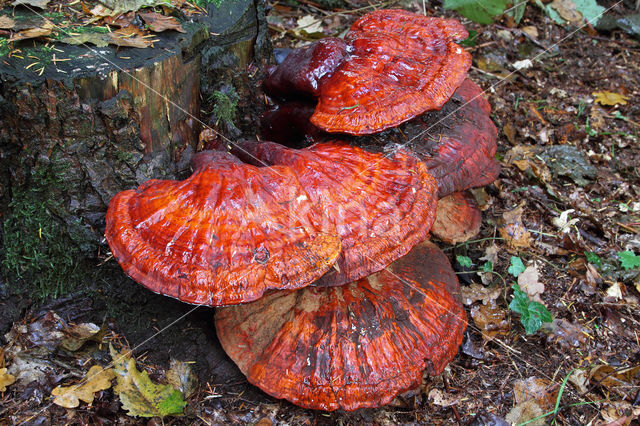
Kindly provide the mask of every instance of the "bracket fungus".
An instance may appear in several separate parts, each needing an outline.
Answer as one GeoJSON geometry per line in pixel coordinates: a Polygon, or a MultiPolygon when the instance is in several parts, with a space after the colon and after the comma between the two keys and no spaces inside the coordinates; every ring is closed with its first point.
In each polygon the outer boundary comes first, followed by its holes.
{"type": "Polygon", "coordinates": [[[291,53],[265,81],[265,89],[272,95],[287,96],[297,88],[302,94],[315,96],[319,100],[310,121],[324,131],[357,135],[376,133],[398,125],[427,111],[440,109],[464,79],[471,64],[471,55],[454,42],[467,38],[468,33],[458,21],[424,16],[401,10],[378,10],[364,16],[354,23],[343,42],[333,39],[318,42],[311,46],[291,53]]]}
{"type": "Polygon", "coordinates": [[[253,303],[217,309],[215,320],[218,335],[224,349],[252,383],[276,398],[284,398],[303,407],[330,411],[338,409],[350,410],[387,404],[398,394],[419,387],[425,370],[434,376],[440,373],[456,354],[466,327],[466,316],[459,299],[459,287],[457,279],[445,255],[433,243],[425,242],[381,272],[341,287],[309,287],[293,292],[275,292],[253,303]]]}
{"type": "Polygon", "coordinates": [[[432,227],[431,232],[435,237],[448,244],[456,244],[467,241],[475,236],[479,233],[481,225],[482,215],[472,194],[468,191],[462,191],[453,193],[442,198],[438,202],[436,213],[436,219],[432,227]]]}
{"type": "Polygon", "coordinates": [[[107,214],[105,235],[114,256],[127,274],[150,290],[190,303],[214,306],[241,303],[257,299],[270,289],[293,289],[307,286],[331,268],[341,251],[340,239],[333,225],[318,206],[311,201],[294,174],[288,167],[257,167],[242,163],[232,155],[220,152],[202,152],[194,158],[195,172],[185,181],[151,180],[136,189],[120,192],[110,202],[107,214]]]}
{"type": "Polygon", "coordinates": [[[291,149],[272,142],[255,142],[248,141],[239,143],[238,156],[243,152],[269,165],[288,166],[295,174],[312,201],[322,208],[341,238],[342,252],[332,269],[316,281],[313,285],[324,286],[342,285],[380,270],[409,251],[415,245],[426,239],[435,217],[437,201],[437,184],[423,164],[407,152],[399,150],[389,157],[379,153],[373,153],[336,141],[316,144],[304,149],[291,149]]]}

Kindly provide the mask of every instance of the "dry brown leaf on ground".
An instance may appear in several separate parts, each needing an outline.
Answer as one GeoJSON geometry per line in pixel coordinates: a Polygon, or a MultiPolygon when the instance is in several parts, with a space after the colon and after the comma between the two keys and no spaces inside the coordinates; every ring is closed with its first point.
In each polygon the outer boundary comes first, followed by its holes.
{"type": "Polygon", "coordinates": [[[430,390],[428,394],[428,399],[435,405],[442,407],[449,407],[455,405],[459,402],[460,398],[459,394],[458,396],[448,393],[442,391],[434,388],[435,389],[430,390]]]}
{"type": "Polygon", "coordinates": [[[578,348],[582,347],[586,344],[588,336],[588,329],[579,324],[575,324],[563,319],[554,319],[552,323],[545,323],[540,329],[547,334],[547,340],[552,343],[556,343],[563,347],[568,349],[573,348],[578,348]]]}
{"type": "Polygon", "coordinates": [[[16,0],[11,3],[13,7],[14,6],[22,5],[36,7],[42,9],[46,9],[47,6],[50,0],[16,0]]]}
{"type": "Polygon", "coordinates": [[[493,300],[497,299],[500,295],[502,291],[501,287],[496,286],[492,287],[485,287],[477,283],[474,283],[468,286],[463,286],[461,289],[461,296],[463,304],[468,305],[466,306],[473,304],[475,301],[482,300],[484,305],[493,300]]]}
{"type": "Polygon", "coordinates": [[[126,28],[120,29],[108,34],[109,36],[109,43],[119,46],[124,47],[146,48],[151,46],[153,42],[150,38],[143,38],[144,33],[138,30],[134,27],[128,27],[126,28]]]}
{"type": "Polygon", "coordinates": [[[526,379],[520,380],[516,380],[514,383],[514,393],[517,405],[528,400],[535,400],[543,411],[550,411],[555,405],[560,385],[551,383],[549,380],[533,376],[526,379]]]}
{"type": "Polygon", "coordinates": [[[156,12],[140,12],[139,15],[144,21],[148,25],[149,29],[155,32],[162,32],[168,30],[175,30],[184,33],[186,32],[176,18],[170,16],[166,16],[156,12]]]}
{"type": "Polygon", "coordinates": [[[540,274],[536,262],[526,268],[518,277],[517,280],[518,284],[523,291],[529,295],[530,299],[538,302],[543,303],[540,295],[544,292],[545,288],[544,284],[539,281],[540,274]]]}
{"type": "Polygon", "coordinates": [[[504,238],[511,247],[520,248],[529,248],[531,245],[531,234],[523,223],[522,219],[525,203],[522,203],[515,209],[504,212],[499,230],[501,237],[504,238]]]}
{"type": "Polygon", "coordinates": [[[53,402],[57,405],[67,408],[77,408],[80,400],[91,405],[94,399],[94,394],[99,391],[109,389],[112,385],[111,381],[116,377],[112,368],[104,369],[99,365],[95,365],[90,368],[82,382],[78,384],[66,387],[58,386],[52,390],[51,394],[54,398],[53,402]]]}
{"type": "Polygon", "coordinates": [[[15,21],[8,16],[4,15],[0,15],[0,29],[10,29],[14,28],[15,25],[15,21]]]}
{"type": "Polygon", "coordinates": [[[197,378],[192,369],[189,363],[172,359],[170,365],[170,369],[166,374],[167,383],[179,390],[183,394],[185,398],[189,398],[194,393],[197,388],[197,378]]]}
{"type": "Polygon", "coordinates": [[[583,19],[583,16],[577,8],[576,3],[572,0],[555,0],[551,3],[551,7],[556,10],[563,19],[572,23],[581,23],[583,19]]]}
{"type": "Polygon", "coordinates": [[[509,322],[505,319],[506,315],[506,309],[499,307],[495,300],[489,300],[487,304],[479,305],[472,307],[471,314],[475,324],[482,333],[483,337],[487,340],[491,340],[499,335],[504,335],[509,331],[510,327],[509,322]]]}
{"type": "Polygon", "coordinates": [[[21,40],[29,39],[47,36],[51,34],[53,29],[53,25],[49,22],[45,22],[41,27],[25,29],[14,34],[7,40],[10,42],[21,40]]]}
{"type": "Polygon", "coordinates": [[[15,381],[15,377],[7,372],[7,368],[0,368],[0,392],[5,392],[8,386],[14,383],[15,381]]]}
{"type": "Polygon", "coordinates": [[[630,98],[624,95],[608,91],[596,91],[591,94],[595,97],[594,102],[603,105],[610,106],[619,105],[626,105],[629,99],[630,98]]]}

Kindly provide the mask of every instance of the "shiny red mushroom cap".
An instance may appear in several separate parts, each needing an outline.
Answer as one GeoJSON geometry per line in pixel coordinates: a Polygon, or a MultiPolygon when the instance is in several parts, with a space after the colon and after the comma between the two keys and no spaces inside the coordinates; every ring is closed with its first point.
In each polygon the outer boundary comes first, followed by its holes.
{"type": "Polygon", "coordinates": [[[453,193],[439,200],[436,212],[436,219],[432,227],[431,232],[435,237],[448,244],[456,244],[468,241],[479,233],[482,219],[482,215],[472,194],[468,191],[462,191],[453,193]]]}
{"type": "Polygon", "coordinates": [[[351,410],[388,404],[396,395],[420,386],[425,369],[432,375],[439,375],[456,354],[466,327],[466,316],[458,297],[458,281],[445,255],[433,244],[425,242],[379,273],[341,287],[322,288],[310,287],[294,292],[275,292],[253,303],[220,309],[216,313],[215,322],[219,339],[226,352],[252,383],[276,398],[283,398],[303,407],[330,411],[338,409],[351,410]]]}
{"type": "Polygon", "coordinates": [[[242,149],[268,164],[286,165],[292,169],[312,201],[322,208],[340,236],[342,244],[342,252],[334,267],[313,285],[342,285],[380,270],[409,251],[412,247],[427,238],[434,219],[437,202],[437,188],[434,180],[421,162],[401,149],[388,157],[380,153],[373,153],[336,141],[327,143],[316,144],[304,149],[296,150],[271,142],[246,142],[239,144],[242,149]]]}
{"type": "Polygon", "coordinates": [[[341,250],[340,240],[333,225],[303,189],[292,171],[286,167],[256,167],[242,163],[232,155],[220,152],[204,152],[195,157],[196,171],[185,181],[152,180],[135,189],[119,193],[110,202],[107,214],[105,235],[113,254],[127,274],[150,290],[190,303],[217,306],[253,301],[270,289],[292,289],[304,287],[323,275],[334,263],[341,250]]]}

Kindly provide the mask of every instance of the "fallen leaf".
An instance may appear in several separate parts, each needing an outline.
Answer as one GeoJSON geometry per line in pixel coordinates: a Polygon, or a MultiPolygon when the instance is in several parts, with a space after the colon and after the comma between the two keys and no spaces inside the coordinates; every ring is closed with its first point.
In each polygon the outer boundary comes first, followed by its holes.
{"type": "Polygon", "coordinates": [[[555,0],[551,3],[551,7],[557,11],[560,16],[565,20],[574,23],[579,23],[583,20],[583,16],[578,10],[574,1],[570,0],[555,0]]]}
{"type": "Polygon", "coordinates": [[[524,202],[517,207],[516,209],[503,212],[502,225],[499,229],[500,236],[505,239],[511,247],[529,248],[531,244],[531,234],[524,225],[522,221],[522,216],[525,204],[524,202]]]}
{"type": "Polygon", "coordinates": [[[441,390],[433,388],[428,394],[428,399],[432,401],[433,404],[442,407],[449,407],[455,405],[460,401],[460,397],[452,394],[443,392],[441,390]]]}
{"type": "Polygon", "coordinates": [[[490,302],[489,301],[497,299],[500,295],[502,291],[500,287],[496,286],[492,287],[485,287],[477,283],[472,284],[461,288],[461,296],[463,304],[468,305],[466,306],[473,304],[475,301],[482,300],[484,305],[490,302]]]}
{"type": "Polygon", "coordinates": [[[99,335],[101,328],[92,323],[82,323],[80,324],[75,324],[65,328],[64,333],[65,334],[61,341],[61,347],[72,352],[79,350],[88,340],[100,341],[99,335]]]}
{"type": "Polygon", "coordinates": [[[42,9],[46,9],[47,6],[49,2],[49,0],[16,0],[10,4],[14,6],[23,5],[35,7],[42,9]]]}
{"type": "Polygon", "coordinates": [[[10,29],[14,28],[15,24],[14,20],[10,18],[11,17],[5,15],[1,15],[0,18],[0,29],[10,29]]]}
{"type": "Polygon", "coordinates": [[[594,102],[601,104],[601,105],[612,106],[620,104],[621,105],[626,105],[630,97],[620,94],[608,91],[597,91],[592,93],[595,98],[594,102]]]}
{"type": "Polygon", "coordinates": [[[15,41],[35,38],[47,36],[51,34],[53,26],[50,22],[45,22],[42,27],[26,29],[18,32],[12,35],[13,36],[7,40],[11,42],[15,41]]]}
{"type": "Polygon", "coordinates": [[[586,343],[588,334],[587,335],[588,329],[579,324],[575,324],[563,319],[555,319],[550,323],[545,323],[540,329],[547,334],[548,341],[559,344],[567,349],[572,348],[579,348],[586,343]]]}
{"type": "Polygon", "coordinates": [[[323,36],[323,32],[322,21],[310,15],[306,15],[296,20],[297,28],[293,31],[296,33],[310,36],[317,35],[323,36]]]}
{"type": "Polygon", "coordinates": [[[529,400],[534,400],[542,410],[547,411],[551,410],[554,407],[559,389],[559,385],[553,383],[546,379],[540,378],[534,376],[523,380],[516,380],[514,383],[514,393],[517,405],[529,400]]]}
{"type": "Polygon", "coordinates": [[[123,408],[132,416],[149,417],[175,415],[182,415],[186,403],[181,392],[170,385],[156,384],[152,382],[145,370],[141,372],[136,368],[135,361],[131,356],[130,352],[119,353],[110,345],[110,350],[117,381],[114,391],[120,398],[123,408]]]}
{"type": "Polygon", "coordinates": [[[168,384],[179,390],[183,394],[185,398],[189,398],[195,391],[197,387],[197,378],[192,369],[189,363],[172,359],[170,365],[170,370],[167,372],[166,377],[168,384]]]}
{"type": "Polygon", "coordinates": [[[600,365],[591,369],[589,373],[589,379],[591,386],[596,385],[614,392],[624,398],[630,397],[637,392],[636,388],[638,372],[640,371],[640,366],[636,366],[627,368],[618,368],[608,365],[600,365]]]}
{"type": "Polygon", "coordinates": [[[15,377],[7,372],[7,368],[0,368],[0,392],[5,392],[8,386],[12,384],[16,381],[15,377]]]}
{"type": "Polygon", "coordinates": [[[145,7],[152,7],[164,5],[167,6],[171,3],[167,0],[99,0],[102,4],[112,11],[111,16],[115,16],[129,12],[138,10],[145,7]]]}
{"type": "MultiPolygon", "coordinates": [[[[480,259],[486,262],[490,262],[492,266],[497,265],[499,249],[495,243],[493,243],[486,248],[484,254],[480,259]]],[[[483,284],[487,285],[492,283],[494,274],[490,272],[478,272],[478,276],[479,275],[483,284]]]]}
{"type": "Polygon", "coordinates": [[[552,218],[552,223],[558,228],[561,233],[566,233],[570,232],[572,226],[574,226],[580,220],[577,218],[569,219],[569,215],[575,211],[574,209],[569,209],[562,212],[559,217],[552,218]]]}
{"type": "Polygon", "coordinates": [[[568,377],[568,382],[574,385],[580,394],[586,394],[588,391],[587,382],[588,384],[588,377],[586,369],[577,369],[568,377]]]}
{"type": "Polygon", "coordinates": [[[99,47],[106,47],[109,43],[110,37],[108,34],[98,33],[90,33],[88,32],[64,38],[60,40],[63,43],[74,45],[81,45],[87,43],[91,43],[99,47]]]}
{"type": "Polygon", "coordinates": [[[620,282],[615,282],[608,288],[606,292],[607,296],[608,296],[616,300],[619,300],[623,298],[623,294],[620,282]]]}
{"type": "Polygon", "coordinates": [[[139,15],[142,18],[152,31],[157,32],[162,32],[166,30],[175,30],[179,32],[185,33],[185,31],[180,23],[177,19],[171,16],[167,16],[156,12],[140,12],[139,15]]]}
{"type": "Polygon", "coordinates": [[[539,281],[539,274],[536,263],[532,265],[527,267],[522,273],[518,275],[517,280],[519,286],[530,298],[532,300],[542,303],[540,295],[544,292],[545,288],[544,284],[539,281]]]}
{"type": "Polygon", "coordinates": [[[134,27],[129,27],[125,28],[122,28],[113,32],[109,33],[109,43],[119,46],[125,47],[146,48],[152,45],[152,41],[148,38],[144,38],[143,33],[134,27]]]}
{"type": "Polygon", "coordinates": [[[486,304],[474,306],[471,310],[471,317],[473,318],[474,322],[486,340],[491,340],[497,336],[506,334],[510,328],[509,323],[505,318],[506,314],[506,310],[498,306],[495,300],[489,300],[486,304]]]}
{"type": "Polygon", "coordinates": [[[544,417],[537,420],[532,420],[541,416],[545,413],[535,400],[528,400],[513,407],[505,417],[505,420],[510,424],[520,425],[525,423],[530,426],[542,426],[546,425],[546,421],[544,417]]]}
{"type": "Polygon", "coordinates": [[[521,29],[522,31],[531,37],[535,39],[537,39],[539,35],[537,28],[533,26],[523,26],[521,29]]]}
{"type": "Polygon", "coordinates": [[[80,400],[91,405],[94,399],[94,394],[99,391],[111,388],[111,381],[116,377],[112,368],[104,369],[96,364],[90,368],[82,382],[78,384],[66,387],[58,386],[52,390],[51,394],[55,397],[53,401],[55,404],[67,408],[77,408],[80,400]]]}

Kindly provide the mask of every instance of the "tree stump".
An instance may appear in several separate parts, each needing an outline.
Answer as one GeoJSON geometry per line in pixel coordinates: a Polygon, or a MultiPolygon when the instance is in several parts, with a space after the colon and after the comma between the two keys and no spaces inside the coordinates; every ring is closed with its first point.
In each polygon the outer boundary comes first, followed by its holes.
{"type": "MultiPolygon", "coordinates": [[[[3,274],[12,283],[23,277],[25,283],[35,285],[41,296],[59,292],[65,284],[87,274],[86,266],[96,267],[96,256],[106,248],[103,238],[105,212],[109,201],[117,192],[135,187],[148,179],[179,179],[188,173],[190,159],[196,148],[201,127],[200,99],[207,99],[216,91],[234,89],[241,97],[255,93],[254,82],[261,75],[270,53],[263,10],[259,0],[226,0],[218,7],[209,3],[207,14],[182,23],[186,33],[171,31],[156,34],[153,46],[145,49],[106,47],[25,41],[13,45],[23,53],[0,57],[0,217],[2,232],[0,247],[3,274]]],[[[242,128],[250,129],[254,120],[253,94],[239,103],[242,128]]]]}

